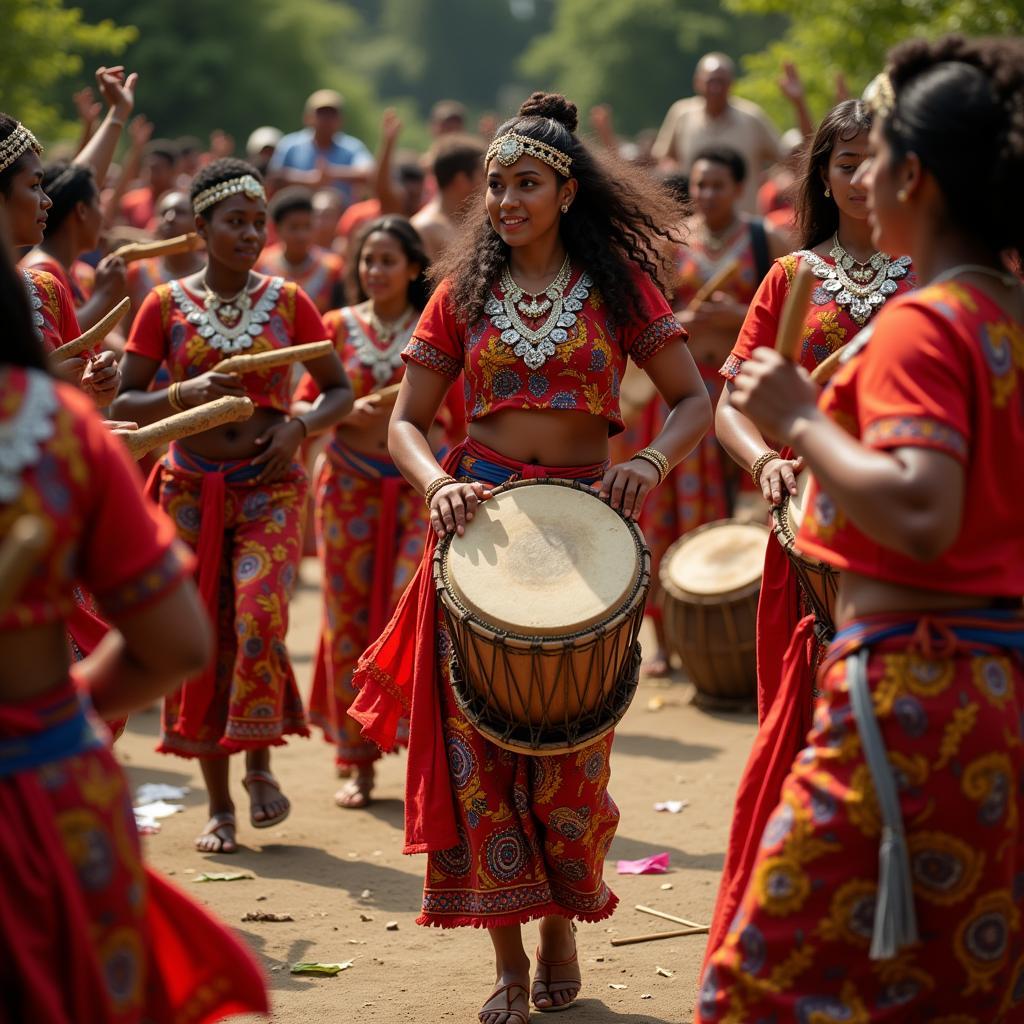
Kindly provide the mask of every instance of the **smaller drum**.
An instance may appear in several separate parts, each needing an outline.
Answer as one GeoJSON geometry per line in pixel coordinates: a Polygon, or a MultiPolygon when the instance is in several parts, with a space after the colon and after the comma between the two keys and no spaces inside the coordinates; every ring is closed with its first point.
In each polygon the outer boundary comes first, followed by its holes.
{"type": "Polygon", "coordinates": [[[640,659],[638,639],[649,584],[650,557],[639,529],[580,482],[560,480],[522,480],[496,487],[491,498],[481,504],[462,537],[450,534],[438,543],[433,562],[434,582],[453,646],[452,685],[457,702],[471,724],[492,742],[521,754],[564,753],[583,747],[611,730],[627,710],[638,683],[640,659]]]}
{"type": "Polygon", "coordinates": [[[664,631],[668,648],[677,655],[697,690],[696,702],[705,706],[732,708],[749,705],[756,697],[756,616],[766,547],[771,535],[767,525],[722,519],[693,530],[674,543],[663,557],[660,569],[664,631]]]}
{"type": "Polygon", "coordinates": [[[794,496],[785,493],[780,504],[772,510],[774,535],[783,547],[796,570],[800,586],[804,614],[813,613],[815,617],[815,632],[820,642],[830,642],[834,634],[834,607],[838,585],[839,573],[827,563],[801,554],[796,547],[796,538],[805,514],[807,498],[813,476],[807,469],[797,476],[798,493],[794,496]]]}

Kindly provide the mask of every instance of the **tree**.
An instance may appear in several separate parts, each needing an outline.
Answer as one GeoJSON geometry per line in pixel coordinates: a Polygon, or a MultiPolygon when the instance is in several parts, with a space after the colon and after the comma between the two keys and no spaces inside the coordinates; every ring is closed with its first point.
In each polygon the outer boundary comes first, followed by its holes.
{"type": "Polygon", "coordinates": [[[62,131],[61,104],[54,99],[56,88],[74,76],[80,75],[85,67],[82,53],[96,54],[101,63],[110,63],[135,37],[135,29],[119,27],[106,18],[95,25],[84,22],[82,10],[64,8],[62,0],[0,0],[0,22],[4,36],[4,57],[0,64],[0,109],[23,121],[41,138],[52,138],[62,131]]]}
{"type": "MultiPolygon", "coordinates": [[[[835,76],[842,73],[853,95],[858,95],[870,79],[883,68],[887,51],[899,42],[915,36],[935,36],[954,31],[974,35],[1004,35],[1020,33],[1024,24],[1024,0],[916,0],[904,3],[897,0],[816,0],[815,4],[802,7],[782,37],[759,52],[743,59],[746,74],[737,87],[742,94],[778,113],[784,104],[775,85],[783,61],[793,61],[801,72],[812,108],[820,116],[835,102],[835,76]]],[[[730,10],[743,16],[771,13],[786,14],[793,8],[789,0],[726,0],[730,10]]]]}
{"type": "Polygon", "coordinates": [[[617,0],[613,3],[594,4],[591,0],[559,0],[551,30],[534,41],[521,62],[522,70],[533,80],[535,88],[556,88],[577,103],[583,113],[596,103],[612,104],[619,129],[630,131],[657,126],[669,104],[690,92],[693,72],[700,55],[711,50],[722,50],[735,57],[762,46],[784,22],[776,17],[750,17],[737,21],[723,16],[716,0],[694,0],[684,6],[677,0],[617,0]]]}

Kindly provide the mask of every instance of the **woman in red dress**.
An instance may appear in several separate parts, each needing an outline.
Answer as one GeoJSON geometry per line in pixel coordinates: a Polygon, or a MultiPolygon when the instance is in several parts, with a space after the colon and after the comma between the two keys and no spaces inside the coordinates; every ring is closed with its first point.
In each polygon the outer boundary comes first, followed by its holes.
{"type": "MultiPolygon", "coordinates": [[[[894,257],[877,250],[868,220],[865,187],[854,177],[866,154],[871,114],[860,100],[840,103],[821,123],[809,150],[798,206],[803,248],[774,262],[752,302],[732,352],[721,371],[728,382],[715,415],[718,440],[744,471],[750,472],[768,505],[777,506],[785,490],[794,495],[801,463],[785,445],[777,452],[753,422],[733,407],[730,398],[733,378],[756,349],[774,346],[781,313],[792,278],[801,263],[809,263],[817,280],[804,327],[800,363],[808,372],[855,336],[889,300],[913,287],[909,256],[894,257]]],[[[739,785],[727,853],[708,948],[723,936],[746,884],[760,833],[778,798],[779,787],[811,724],[814,670],[824,649],[792,564],[782,546],[771,538],[767,548],[757,615],[757,689],[759,732],[739,785]]]]}
{"type": "MultiPolygon", "coordinates": [[[[318,549],[323,565],[324,615],[309,706],[310,722],[321,727],[327,740],[335,745],[337,766],[352,777],[334,795],[339,807],[360,808],[369,804],[379,750],[374,742],[360,737],[358,724],[346,714],[355,696],[351,678],[360,654],[379,636],[419,564],[427,516],[420,497],[405,481],[387,451],[387,433],[392,403],[380,404],[376,392],[399,383],[406,369],[401,358],[429,294],[425,274],[428,263],[420,238],[406,218],[391,216],[371,221],[360,234],[353,251],[355,304],[330,312],[324,319],[357,397],[352,411],[337,425],[316,482],[315,512],[318,549]]],[[[292,411],[302,415],[319,391],[308,375],[299,383],[292,411]]],[[[404,728],[397,739],[404,743],[408,733],[404,728]]]]}
{"type": "Polygon", "coordinates": [[[0,365],[0,432],[5,440],[0,480],[0,541],[26,513],[43,525],[45,546],[10,605],[0,609],[0,868],[5,890],[0,906],[0,1023],[133,1024],[213,1021],[235,1013],[267,1012],[265,986],[251,956],[205,912],[143,866],[127,782],[112,756],[94,711],[115,717],[145,705],[204,664],[211,654],[209,629],[189,573],[191,558],[176,541],[172,524],[141,497],[141,479],[122,446],[104,426],[85,397],[49,376],[23,291],[3,246],[0,252],[0,302],[6,333],[0,365]],[[97,652],[71,669],[63,634],[77,581],[93,592],[114,626],[97,652]]]}
{"type": "Polygon", "coordinates": [[[486,156],[487,194],[437,273],[442,280],[421,317],[405,354],[407,369],[390,427],[389,446],[396,463],[417,491],[429,495],[431,534],[421,567],[387,630],[361,661],[355,682],[359,692],[350,712],[379,747],[392,748],[401,716],[410,715],[405,851],[428,853],[422,925],[485,927],[495,949],[498,983],[479,1013],[482,1024],[525,1024],[529,1011],[531,965],[523,944],[521,925],[539,918],[541,935],[531,999],[541,1011],[566,1006],[576,998],[582,985],[571,921],[602,921],[618,902],[603,880],[603,863],[619,813],[608,792],[610,735],[572,754],[532,757],[501,750],[473,728],[457,707],[448,675],[450,642],[439,615],[429,568],[436,538],[462,529],[490,487],[516,477],[567,477],[590,481],[615,508],[634,518],[670,466],[695,446],[710,423],[710,403],[663,291],[672,271],[660,257],[674,236],[658,226],[679,223],[679,208],[655,185],[631,167],[601,164],[576,137],[576,108],[563,97],[536,93],[500,128],[486,156]],[[628,356],[645,368],[671,408],[664,430],[642,454],[608,467],[608,435],[622,430],[617,391],[628,356]],[[450,384],[463,375],[470,437],[440,466],[427,435],[450,384]]]}
{"type": "Polygon", "coordinates": [[[875,113],[867,157],[852,183],[869,196],[873,242],[879,250],[910,252],[923,287],[890,303],[850,348],[844,365],[820,397],[804,372],[766,348],[753,353],[735,380],[734,407],[799,454],[814,473],[799,548],[841,570],[835,637],[817,677],[821,693],[807,747],[792,764],[727,935],[712,950],[700,1002],[700,1020],[1011,1022],[1024,1014],[1024,843],[1019,793],[1024,764],[1021,724],[1024,719],[1024,533],[1021,479],[1005,467],[1024,447],[1024,287],[1003,265],[1003,253],[1024,247],[1024,206],[1018,192],[1024,169],[1024,46],[1019,39],[946,39],[899,46],[867,95],[875,113]]]}
{"type": "Polygon", "coordinates": [[[217,363],[234,353],[264,351],[325,339],[326,331],[316,308],[296,285],[252,272],[266,235],[266,199],[257,171],[244,161],[225,159],[208,164],[194,179],[191,195],[197,229],[208,247],[206,270],[153,290],[134,321],[122,366],[123,384],[116,406],[119,414],[143,424],[226,395],[249,395],[258,408],[251,419],[200,433],[173,445],[155,472],[153,486],[183,539],[198,550],[200,590],[218,630],[218,656],[206,673],[165,699],[161,751],[200,759],[209,798],[210,820],[196,847],[205,852],[236,851],[234,806],[229,787],[229,755],[244,750],[251,826],[262,830],[282,822],[291,808],[270,771],[270,747],[283,744],[285,734],[308,735],[303,708],[285,646],[289,601],[297,573],[307,480],[295,455],[307,432],[327,429],[347,413],[353,399],[341,365],[333,353],[307,364],[322,394],[302,417],[289,416],[292,365],[240,375],[216,371],[217,363]],[[148,390],[161,363],[166,363],[172,382],[167,389],[148,390]]]}

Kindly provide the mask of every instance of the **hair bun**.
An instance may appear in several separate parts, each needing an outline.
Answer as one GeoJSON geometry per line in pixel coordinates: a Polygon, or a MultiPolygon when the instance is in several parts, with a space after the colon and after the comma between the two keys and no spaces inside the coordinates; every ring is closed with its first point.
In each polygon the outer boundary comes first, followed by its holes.
{"type": "Polygon", "coordinates": [[[523,117],[540,117],[553,119],[563,125],[570,133],[575,132],[578,124],[578,108],[562,94],[538,92],[533,93],[521,106],[518,114],[523,117]]]}

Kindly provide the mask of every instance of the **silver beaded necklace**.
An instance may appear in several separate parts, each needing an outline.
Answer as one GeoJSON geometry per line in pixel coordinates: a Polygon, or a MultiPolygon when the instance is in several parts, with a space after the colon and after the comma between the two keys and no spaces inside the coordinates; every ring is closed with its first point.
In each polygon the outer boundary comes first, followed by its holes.
{"type": "Polygon", "coordinates": [[[190,298],[179,281],[171,281],[170,288],[174,299],[190,324],[196,327],[197,332],[212,348],[231,354],[251,347],[254,338],[261,335],[279,296],[284,283],[283,278],[275,277],[270,280],[258,302],[253,306],[248,288],[227,299],[219,297],[203,280],[206,293],[202,308],[190,298]],[[234,322],[225,323],[224,318],[234,322]]]}

